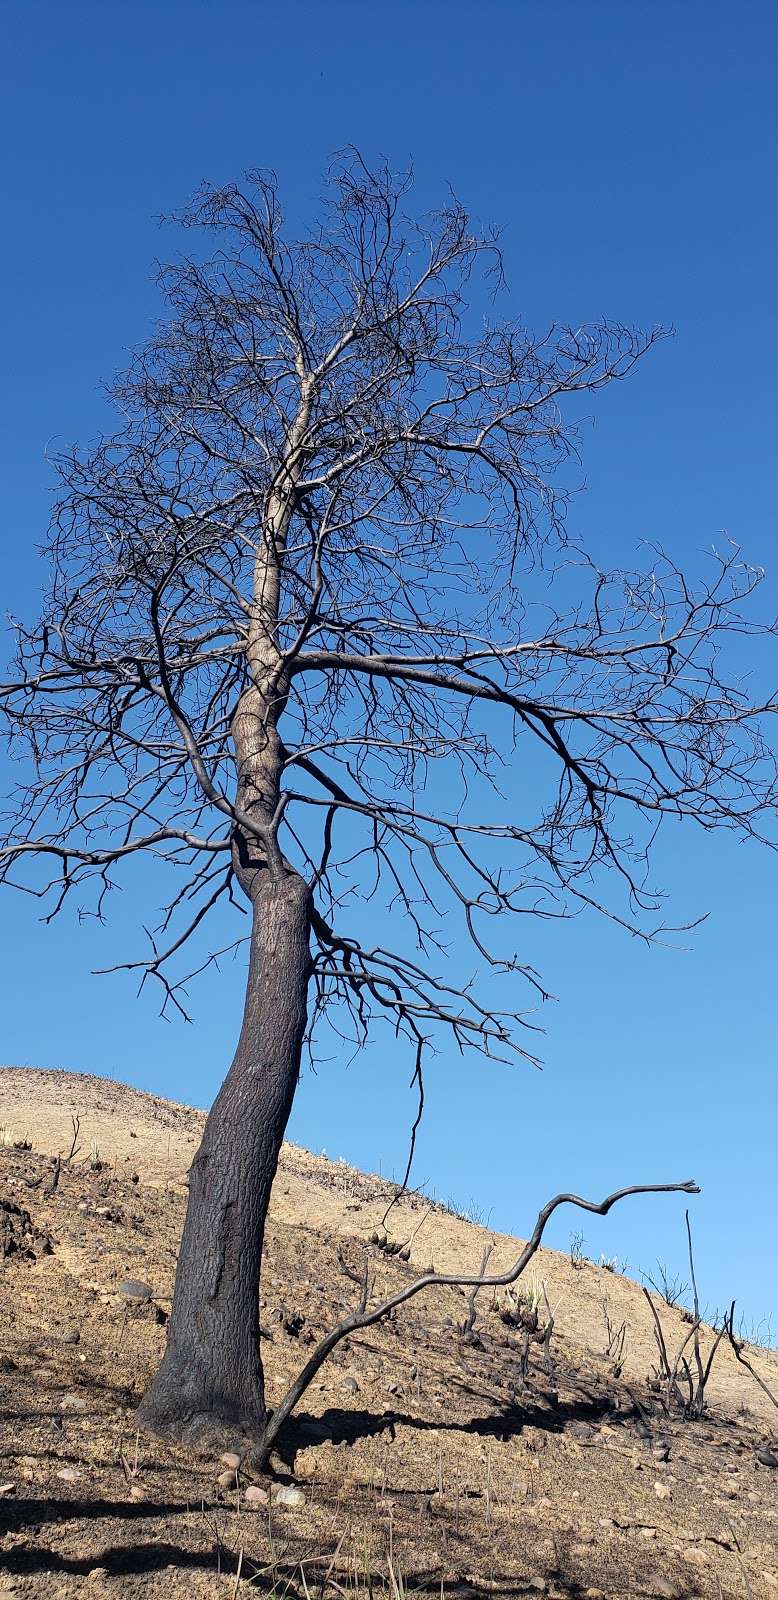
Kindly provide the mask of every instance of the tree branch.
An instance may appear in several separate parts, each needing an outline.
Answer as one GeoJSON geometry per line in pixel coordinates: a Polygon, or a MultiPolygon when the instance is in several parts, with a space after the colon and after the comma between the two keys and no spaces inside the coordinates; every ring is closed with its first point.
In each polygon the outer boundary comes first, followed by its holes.
{"type": "MultiPolygon", "coordinates": [[[[356,1308],[325,1336],[315,1348],[302,1370],[270,1417],[258,1451],[252,1457],[260,1466],[264,1466],[279,1432],[327,1358],[340,1342],[351,1334],[381,1321],[400,1306],[423,1291],[448,1286],[479,1288],[508,1286],[519,1278],[540,1247],[545,1229],[553,1213],[564,1203],[604,1217],[621,1200],[631,1195],[663,1193],[700,1193],[698,1185],[690,1180],[682,1183],[629,1186],[614,1192],[601,1202],[593,1202],[570,1193],[562,1193],[549,1200],[539,1213],[531,1235],[511,1268],[500,1274],[450,1274],[426,1273],[371,1308],[363,1293],[356,1308]]],[[[363,1285],[367,1281],[366,1275],[359,1280],[363,1285]]]]}

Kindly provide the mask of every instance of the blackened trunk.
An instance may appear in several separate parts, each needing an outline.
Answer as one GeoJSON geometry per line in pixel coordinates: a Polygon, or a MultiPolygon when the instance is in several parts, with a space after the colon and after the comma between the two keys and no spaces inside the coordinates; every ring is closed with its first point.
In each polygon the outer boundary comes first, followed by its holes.
{"type": "Polygon", "coordinates": [[[140,1404],[138,1423],[174,1439],[224,1445],[234,1440],[258,1438],[265,1419],[264,1383],[259,1346],[259,1278],[264,1230],[271,1188],[299,1074],[310,966],[310,898],[307,886],[293,874],[275,882],[265,872],[254,896],[252,942],[243,1026],[234,1061],[209,1114],[201,1145],[190,1172],[188,1205],[179,1258],[165,1359],[140,1404]]]}

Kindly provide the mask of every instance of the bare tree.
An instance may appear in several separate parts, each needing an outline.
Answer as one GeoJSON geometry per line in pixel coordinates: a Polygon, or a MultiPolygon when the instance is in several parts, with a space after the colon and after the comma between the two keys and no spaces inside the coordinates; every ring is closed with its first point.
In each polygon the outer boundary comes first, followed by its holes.
{"type": "Polygon", "coordinates": [[[325,212],[301,240],[287,237],[273,178],[254,172],[242,187],[204,188],[179,220],[212,242],[159,274],[170,317],[113,386],[116,433],[58,459],[60,493],[49,537],[51,579],[40,623],[17,626],[17,658],[0,700],[21,769],[2,844],[2,876],[44,898],[50,918],[72,902],[104,916],[114,884],[142,852],[159,863],[165,906],[146,957],[126,964],[162,986],[164,1004],[185,1009],[185,979],[218,956],[205,924],[228,902],[247,914],[248,980],[240,1042],[194,1158],[166,1355],[141,1407],[145,1424],[178,1439],[262,1434],[265,1418],[257,1290],[267,1203],[306,1041],[323,1019],[362,1043],[381,1018],[412,1044],[419,1087],[424,1048],[441,1039],[500,1058],[531,1051],[532,1020],[515,1002],[497,1010],[446,955],[443,922],[459,914],[479,962],[546,994],[529,955],[514,953],[510,922],[595,907],[647,939],[659,934],[658,901],[645,877],[650,846],[665,816],[757,836],[775,794],[775,764],[762,730],[771,700],[751,691],[741,672],[743,647],[760,630],[747,605],[760,578],[732,549],[711,558],[708,577],[692,583],[666,555],[650,551],[644,570],[601,571],[593,557],[566,544],[565,515],[588,398],[627,375],[659,336],[604,323],[532,334],[514,320],[484,319],[475,285],[502,293],[498,250],[453,200],[426,221],[404,216],[409,184],[347,152],[330,173],[325,212]],[[728,670],[721,649],[733,634],[739,647],[728,670]],[[385,943],[389,910],[401,926],[385,943]]]}

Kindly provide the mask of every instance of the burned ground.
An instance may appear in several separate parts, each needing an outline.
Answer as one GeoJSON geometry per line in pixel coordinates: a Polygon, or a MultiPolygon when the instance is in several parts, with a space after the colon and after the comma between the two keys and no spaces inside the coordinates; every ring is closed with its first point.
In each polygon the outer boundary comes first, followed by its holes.
{"type": "MultiPolygon", "coordinates": [[[[479,1295],[475,1337],[462,1337],[467,1297],[454,1288],[420,1296],[385,1324],[347,1340],[321,1372],[283,1439],[272,1484],[241,1470],[228,1481],[224,1463],[170,1448],[135,1432],[133,1410],[163,1348],[186,1193],[184,1179],[202,1129],[203,1115],[102,1079],[6,1068],[0,1072],[0,1225],[10,1242],[0,1261],[0,1592],[29,1597],[136,1596],[390,1594],[711,1597],[778,1596],[777,1469],[758,1459],[775,1444],[776,1411],[723,1345],[710,1384],[710,1410],[700,1424],[664,1417],[647,1382],[656,1355],[649,1310],[637,1284],[544,1249],[534,1263],[557,1315],[550,1370],[540,1346],[532,1345],[528,1382],[521,1386],[521,1331],[503,1321],[486,1290],[479,1295]],[[606,1353],[605,1302],[613,1325],[627,1324],[620,1375],[606,1353]],[[73,1116],[79,1118],[75,1159],[65,1160],[74,1138],[73,1116]]],[[[337,1320],[356,1292],[337,1265],[339,1251],[356,1266],[369,1250],[380,1286],[389,1291],[432,1262],[443,1271],[473,1271],[492,1236],[497,1271],[516,1255],[516,1243],[408,1197],[392,1210],[388,1228],[398,1242],[416,1234],[407,1263],[370,1244],[393,1192],[383,1181],[286,1145],[271,1204],[262,1318],[271,1403],[303,1364],[309,1344],[337,1320]]],[[[772,1352],[749,1352],[768,1382],[778,1389],[778,1361],[772,1352]]],[[[682,1312],[663,1312],[672,1339],[683,1337],[682,1312]]]]}

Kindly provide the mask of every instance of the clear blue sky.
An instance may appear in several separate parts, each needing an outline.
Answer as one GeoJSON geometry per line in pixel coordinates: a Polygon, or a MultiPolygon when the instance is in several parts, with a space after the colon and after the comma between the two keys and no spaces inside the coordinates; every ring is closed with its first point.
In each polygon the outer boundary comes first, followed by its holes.
{"type": "MultiPolygon", "coordinates": [[[[532,323],[606,316],[640,324],[673,323],[678,332],[628,385],[606,396],[586,445],[587,494],[577,502],[572,525],[618,562],[642,539],[659,539],[691,564],[726,531],[772,570],[770,597],[776,605],[776,84],[778,19],[768,4],[523,4],[265,5],[138,0],[112,5],[33,3],[3,6],[2,135],[6,242],[0,261],[4,353],[2,609],[26,614],[35,608],[50,482],[45,446],[91,435],[106,419],[99,383],[146,332],[157,305],[148,269],[174,246],[154,219],[179,204],[203,176],[219,182],[249,165],[275,166],[292,215],[310,212],[328,155],[346,142],[417,168],[419,206],[435,202],[447,180],[482,219],[500,222],[514,306],[532,323]]],[[[533,958],[560,999],[545,1011],[544,1073],[439,1059],[429,1076],[428,1109],[415,1172],[441,1194],[478,1203],[496,1226],[522,1233],[542,1200],[561,1186],[597,1196],[624,1182],[697,1177],[705,1193],[694,1205],[701,1294],[713,1305],[736,1295],[750,1317],[778,1316],[776,1239],[775,916],[778,861],[721,837],[701,838],[667,833],[656,863],[678,919],[706,910],[711,916],[683,951],[647,950],[609,925],[592,922],[537,928],[533,958]]],[[[208,1104],[231,1055],[237,1028],[241,972],[234,966],[201,987],[193,1027],[159,1020],[153,994],[136,1003],[131,979],[90,977],[90,969],[137,948],[132,933],[149,906],[129,887],[108,930],[40,926],[28,901],[4,896],[0,1060],[103,1072],[193,1103],[208,1104]]],[[[409,1112],[408,1065],[381,1043],[347,1071],[336,1061],[302,1082],[290,1132],[300,1143],[387,1173],[403,1168],[409,1112]]],[[[605,1222],[583,1221],[587,1251],[628,1257],[632,1272],[660,1257],[683,1266],[683,1206],[668,1200],[627,1204],[605,1222]]],[[[562,1216],[553,1238],[563,1249],[579,1220],[562,1216]]]]}

